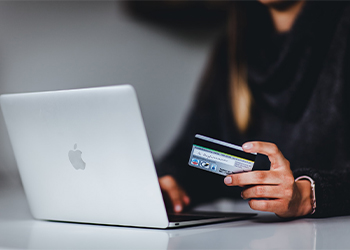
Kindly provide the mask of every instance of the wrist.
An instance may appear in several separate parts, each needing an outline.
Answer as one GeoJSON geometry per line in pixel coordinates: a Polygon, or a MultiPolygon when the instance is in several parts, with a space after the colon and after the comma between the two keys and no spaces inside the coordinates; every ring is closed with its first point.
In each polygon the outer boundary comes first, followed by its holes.
{"type": "Polygon", "coordinates": [[[312,214],[314,211],[313,203],[314,201],[313,192],[311,184],[312,184],[309,180],[305,179],[297,179],[295,182],[298,188],[299,192],[301,196],[301,199],[298,212],[299,216],[304,216],[312,214]]]}

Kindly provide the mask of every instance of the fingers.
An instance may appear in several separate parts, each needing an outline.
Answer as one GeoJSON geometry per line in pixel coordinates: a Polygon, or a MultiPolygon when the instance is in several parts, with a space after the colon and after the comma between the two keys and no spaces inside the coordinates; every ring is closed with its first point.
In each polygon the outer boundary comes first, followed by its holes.
{"type": "Polygon", "coordinates": [[[282,180],[281,181],[280,175],[279,173],[271,171],[250,171],[252,172],[247,172],[234,174],[226,176],[224,180],[225,184],[229,186],[244,186],[248,185],[267,184],[280,184],[282,180]]]}
{"type": "Polygon", "coordinates": [[[169,191],[168,194],[172,203],[174,212],[181,212],[185,206],[187,206],[189,203],[189,198],[184,192],[180,190],[173,189],[169,191]]]}
{"type": "Polygon", "coordinates": [[[290,195],[286,194],[286,190],[282,190],[280,187],[273,185],[260,185],[256,186],[250,187],[242,191],[242,197],[243,199],[262,198],[268,198],[270,199],[283,198],[290,195]]]}
{"type": "Polygon", "coordinates": [[[276,215],[282,218],[286,218],[302,216],[303,215],[297,215],[292,211],[290,211],[289,206],[289,204],[284,202],[283,201],[282,199],[266,200],[259,200],[253,199],[249,201],[249,206],[254,210],[256,210],[275,213],[276,215]]]}
{"type": "Polygon", "coordinates": [[[304,216],[312,212],[312,208],[310,200],[310,190],[308,190],[306,199],[300,191],[295,183],[293,187],[286,188],[284,189],[280,189],[276,186],[258,186],[252,187],[247,189],[242,192],[242,198],[247,199],[252,198],[249,201],[249,205],[252,209],[261,211],[274,212],[277,216],[285,218],[296,217],[304,216]],[[253,198],[263,198],[269,198],[264,200],[253,198]]]}
{"type": "Polygon", "coordinates": [[[174,212],[180,212],[183,210],[185,206],[189,205],[190,201],[190,199],[185,192],[177,183],[175,179],[171,176],[165,176],[160,178],[159,179],[159,183],[161,188],[163,192],[167,197],[169,201],[167,202],[171,203],[171,206],[174,212]]]}
{"type": "Polygon", "coordinates": [[[289,163],[275,144],[266,142],[252,141],[254,142],[249,142],[245,143],[242,147],[245,152],[258,153],[262,154],[267,155],[271,163],[271,169],[272,169],[280,167],[289,167],[289,163]]]}
{"type": "Polygon", "coordinates": [[[289,209],[282,207],[284,206],[282,200],[278,199],[270,200],[259,200],[253,199],[249,201],[249,206],[254,210],[256,210],[268,212],[273,212],[277,214],[278,214],[280,210],[287,210],[289,209]]]}
{"type": "Polygon", "coordinates": [[[283,155],[276,145],[272,143],[254,141],[245,143],[242,147],[245,152],[254,152],[264,154],[268,156],[271,163],[270,171],[256,171],[234,174],[226,176],[224,180],[225,184],[229,186],[236,186],[247,187],[242,193],[242,199],[250,199],[249,204],[251,208],[255,210],[272,212],[281,217],[295,217],[307,214],[310,208],[303,209],[301,194],[295,182],[293,174],[290,168],[290,163],[283,155]]]}

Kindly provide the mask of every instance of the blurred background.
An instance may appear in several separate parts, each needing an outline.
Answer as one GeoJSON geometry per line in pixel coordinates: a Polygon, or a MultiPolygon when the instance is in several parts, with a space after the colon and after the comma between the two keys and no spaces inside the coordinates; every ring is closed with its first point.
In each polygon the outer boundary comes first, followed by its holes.
{"type": "MultiPolygon", "coordinates": [[[[226,3],[218,1],[166,1],[160,2],[68,1],[0,1],[0,94],[21,92],[44,91],[125,84],[130,84],[134,86],[138,95],[146,128],[154,158],[159,158],[169,147],[179,132],[192,102],[193,96],[211,50],[219,35],[225,30],[226,16],[226,3]]],[[[18,172],[2,115],[0,121],[0,185],[19,183],[18,172]]]]}

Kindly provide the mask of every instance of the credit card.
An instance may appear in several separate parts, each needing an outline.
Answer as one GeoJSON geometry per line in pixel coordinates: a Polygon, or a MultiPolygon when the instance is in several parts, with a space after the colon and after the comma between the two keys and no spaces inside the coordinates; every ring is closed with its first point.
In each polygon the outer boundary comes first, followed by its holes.
{"type": "Polygon", "coordinates": [[[194,140],[193,146],[188,164],[191,166],[225,176],[230,174],[237,173],[252,171],[257,153],[248,153],[243,151],[242,147],[229,143],[198,134],[196,134],[194,140]]]}

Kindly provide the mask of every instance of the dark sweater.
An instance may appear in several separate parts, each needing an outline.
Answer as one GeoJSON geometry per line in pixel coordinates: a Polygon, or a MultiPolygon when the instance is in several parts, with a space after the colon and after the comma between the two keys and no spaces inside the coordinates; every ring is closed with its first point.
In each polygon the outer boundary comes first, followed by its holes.
{"type": "MultiPolygon", "coordinates": [[[[275,34],[268,14],[264,6],[250,2],[248,8],[248,32],[247,36],[248,82],[253,95],[252,122],[246,133],[240,134],[233,120],[228,90],[228,49],[227,36],[221,39],[215,49],[211,61],[202,80],[198,94],[185,126],[175,144],[157,165],[158,175],[172,174],[189,194],[194,204],[222,197],[240,198],[241,189],[237,187],[227,187],[223,182],[223,177],[188,166],[194,135],[199,134],[240,145],[247,141],[254,140],[274,142],[290,162],[295,177],[307,175],[315,180],[317,205],[315,217],[320,217],[350,214],[350,59],[350,4],[346,2],[307,2],[289,33],[283,34],[275,34]]],[[[267,157],[258,154],[254,169],[268,169],[269,165],[267,157]]]]}

